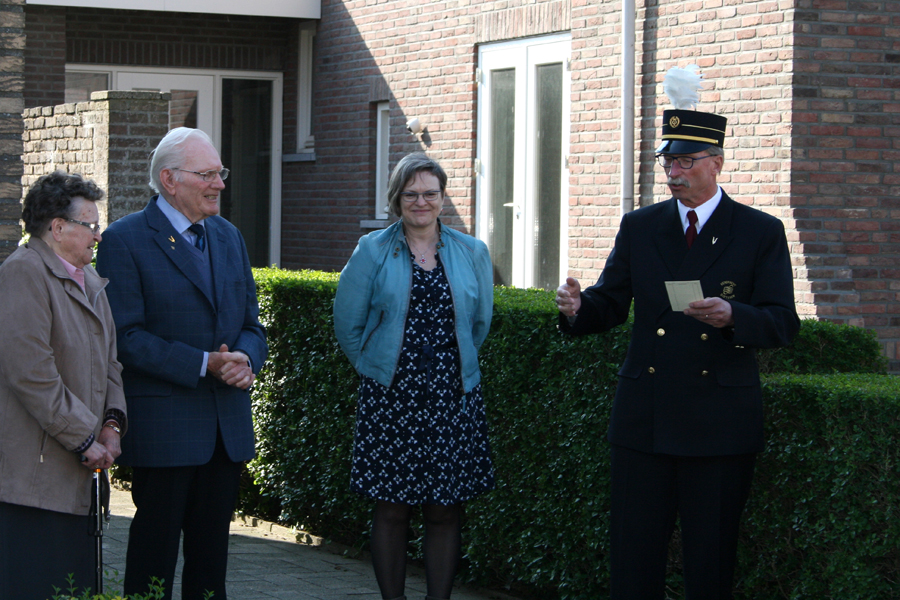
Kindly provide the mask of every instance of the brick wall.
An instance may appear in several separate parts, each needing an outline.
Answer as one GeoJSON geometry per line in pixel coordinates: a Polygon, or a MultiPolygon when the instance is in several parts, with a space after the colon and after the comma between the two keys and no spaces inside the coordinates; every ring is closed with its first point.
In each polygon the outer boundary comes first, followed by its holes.
{"type": "Polygon", "coordinates": [[[799,4],[795,14],[792,198],[798,236],[794,243],[798,278],[807,282],[811,313],[820,318],[875,329],[883,344],[893,372],[900,372],[900,170],[900,103],[897,90],[900,86],[900,52],[897,45],[900,5],[890,2],[806,1],[799,4]]]}
{"type": "Polygon", "coordinates": [[[19,221],[21,213],[21,194],[20,179],[22,171],[21,151],[22,147],[21,137],[22,125],[20,116],[23,106],[23,82],[25,35],[25,18],[23,10],[24,0],[3,0],[0,4],[0,68],[0,262],[14,251],[21,236],[21,227],[19,221]]]}
{"type": "Polygon", "coordinates": [[[25,13],[25,24],[27,35],[27,45],[25,53],[25,105],[29,107],[38,106],[52,106],[63,103],[65,99],[66,26],[65,9],[42,6],[27,6],[25,13]]]}
{"type": "MultiPolygon", "coordinates": [[[[789,163],[790,159],[791,51],[790,2],[756,1],[638,3],[636,30],[635,165],[635,207],[669,198],[663,171],[655,164],[654,149],[658,145],[662,111],[670,106],[661,86],[666,71],[673,66],[698,65],[705,81],[697,109],[724,115],[729,121],[725,167],[719,182],[732,197],[783,219],[791,230],[789,163]]],[[[621,4],[572,2],[572,130],[570,168],[570,272],[589,281],[597,278],[611,249],[620,219],[621,75],[621,4]]]]}
{"type": "Polygon", "coordinates": [[[168,93],[140,92],[94,92],[90,102],[24,109],[24,175],[21,180],[25,191],[41,176],[58,169],[70,173],[78,173],[95,181],[106,193],[106,199],[99,203],[101,225],[105,226],[119,218],[143,208],[152,192],[148,186],[149,174],[149,155],[168,130],[168,93]]]}
{"type": "Polygon", "coordinates": [[[359,237],[369,231],[360,228],[360,221],[374,219],[375,105],[389,100],[391,111],[391,166],[406,153],[422,149],[440,162],[449,175],[448,190],[451,200],[442,217],[452,226],[474,233],[476,90],[477,40],[492,41],[563,31],[569,27],[569,2],[513,0],[453,3],[411,0],[387,2],[324,0],[315,45],[313,128],[316,163],[286,165],[284,181],[282,265],[289,268],[301,267],[337,270],[343,267],[359,237]],[[415,116],[428,127],[424,135],[416,138],[406,131],[405,122],[415,116]]]}
{"type": "MultiPolygon", "coordinates": [[[[900,55],[891,52],[898,7],[886,2],[863,3],[772,0],[676,1],[638,4],[636,28],[635,204],[646,205],[669,197],[663,173],[653,160],[663,110],[669,106],[661,85],[669,67],[698,64],[706,82],[698,109],[724,115],[730,120],[721,185],[733,198],[783,219],[791,247],[800,314],[849,322],[876,328],[896,371],[898,328],[897,202],[890,194],[898,186],[892,162],[898,110],[892,90],[900,86],[891,72],[900,55]]],[[[392,115],[392,162],[411,150],[424,149],[448,167],[453,204],[450,223],[472,232],[474,222],[474,182],[472,178],[477,91],[473,83],[478,44],[563,30],[572,32],[569,249],[571,273],[589,281],[600,275],[620,221],[621,73],[621,3],[582,0],[460,3],[395,1],[389,3],[325,0],[316,45],[315,90],[316,164],[286,168],[285,225],[284,265],[340,269],[361,232],[359,221],[373,218],[373,109],[375,101],[390,100],[392,115]],[[413,115],[428,124],[428,135],[419,141],[405,132],[404,123],[413,115]]]]}
{"type": "MultiPolygon", "coordinates": [[[[662,171],[653,162],[662,112],[669,104],[662,91],[663,74],[672,66],[700,65],[706,83],[698,109],[725,115],[729,120],[725,171],[719,182],[731,196],[783,219],[791,246],[799,311],[804,315],[854,323],[876,329],[897,372],[898,314],[897,240],[893,134],[897,131],[894,64],[900,61],[892,46],[899,7],[886,2],[858,3],[817,0],[675,0],[663,3],[637,3],[635,191],[637,206],[668,198],[662,171]]],[[[499,0],[448,2],[437,0],[323,0],[315,47],[313,115],[316,161],[285,163],[283,174],[282,266],[340,270],[374,212],[375,106],[387,100],[391,108],[391,164],[412,150],[426,150],[447,168],[452,202],[444,214],[450,224],[472,233],[474,226],[477,44],[564,31],[572,33],[569,169],[571,273],[589,281],[600,275],[620,220],[621,4],[610,0],[499,0]],[[420,138],[405,132],[405,121],[417,116],[428,128],[420,138]]],[[[58,46],[60,17],[64,20],[68,61],[207,68],[278,69],[285,73],[284,150],[289,155],[296,147],[296,79],[298,22],[291,20],[90,9],[28,7],[29,40],[49,50],[58,46]]],[[[51,59],[45,66],[58,77],[61,67],[51,59]]],[[[26,59],[26,72],[37,78],[40,71],[26,59]]]]}

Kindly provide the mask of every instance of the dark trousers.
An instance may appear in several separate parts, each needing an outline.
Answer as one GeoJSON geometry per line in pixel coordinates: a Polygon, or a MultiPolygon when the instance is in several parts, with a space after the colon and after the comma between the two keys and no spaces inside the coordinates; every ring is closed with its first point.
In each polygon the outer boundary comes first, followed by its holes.
{"type": "Polygon", "coordinates": [[[184,533],[183,549],[182,600],[200,600],[208,590],[219,600],[227,600],[225,584],[230,523],[236,503],[242,463],[231,462],[219,437],[212,459],[206,465],[162,468],[133,467],[132,496],[137,511],[130,528],[126,560],[124,595],[146,593],[152,576],[164,580],[165,600],[171,599],[179,546],[180,533],[184,533]]]}
{"type": "Polygon", "coordinates": [[[739,523],[750,490],[756,454],[714,457],[683,457],[645,453],[614,445],[612,449],[611,560],[611,600],[663,600],[668,547],[677,516],[680,518],[686,598],[690,600],[731,600],[732,596],[739,523]]]}
{"type": "Polygon", "coordinates": [[[45,600],[54,596],[54,586],[64,592],[68,590],[67,576],[72,574],[77,595],[86,589],[95,592],[95,556],[96,538],[89,534],[92,520],[86,515],[73,515],[31,507],[5,503],[0,503],[0,600],[45,600]]]}

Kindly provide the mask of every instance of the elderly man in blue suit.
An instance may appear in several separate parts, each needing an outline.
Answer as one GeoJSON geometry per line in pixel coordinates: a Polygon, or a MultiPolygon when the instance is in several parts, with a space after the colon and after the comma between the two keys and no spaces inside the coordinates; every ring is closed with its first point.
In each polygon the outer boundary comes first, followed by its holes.
{"type": "Polygon", "coordinates": [[[165,580],[166,599],[171,598],[180,534],[184,534],[183,548],[182,599],[195,600],[212,591],[215,598],[226,599],[225,580],[230,519],[236,503],[241,465],[256,454],[249,390],[267,354],[265,331],[259,320],[255,285],[245,244],[239,230],[218,215],[220,194],[228,174],[207,134],[184,127],[171,130],[153,151],[150,168],[150,186],[158,192],[143,210],[123,218],[108,227],[98,250],[97,270],[110,280],[107,291],[117,329],[118,349],[131,424],[119,462],[133,467],[132,495],[137,509],[129,534],[124,591],[128,595],[146,592],[152,576],[165,580]]]}
{"type": "Polygon", "coordinates": [[[598,283],[585,289],[571,277],[556,292],[562,330],[575,335],[603,331],[624,322],[634,300],[634,320],[630,346],[619,379],[608,435],[612,445],[611,542],[611,600],[660,600],[664,599],[667,549],[678,515],[681,527],[686,598],[693,600],[731,600],[740,517],[750,491],[756,454],[763,450],[763,408],[755,349],[787,345],[800,328],[794,304],[790,256],[782,223],[776,218],[732,200],[716,183],[722,169],[726,119],[715,114],[686,110],[668,110],[664,112],[663,141],[656,151],[673,198],[626,214],[598,283]],[[666,282],[698,285],[703,292],[684,308],[671,305],[666,282]]]}

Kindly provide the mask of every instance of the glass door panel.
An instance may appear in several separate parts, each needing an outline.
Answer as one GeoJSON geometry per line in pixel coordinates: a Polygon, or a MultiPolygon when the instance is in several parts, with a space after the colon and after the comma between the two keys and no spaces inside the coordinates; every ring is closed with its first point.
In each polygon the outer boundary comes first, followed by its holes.
{"type": "Polygon", "coordinates": [[[492,173],[490,181],[490,207],[488,229],[489,248],[494,268],[494,284],[509,286],[513,285],[513,227],[515,206],[513,194],[514,188],[515,139],[515,68],[490,71],[491,85],[491,155],[490,162],[492,173]]]}
{"type": "Polygon", "coordinates": [[[231,173],[221,197],[221,213],[224,218],[238,225],[246,243],[252,267],[269,267],[269,240],[272,151],[271,127],[273,86],[272,81],[222,78],[222,116],[221,155],[223,163],[229,167],[231,173]]]}
{"type": "Polygon", "coordinates": [[[534,221],[533,225],[534,269],[533,286],[552,290],[560,285],[560,253],[562,161],[562,94],[563,66],[560,62],[536,66],[536,103],[535,112],[536,120],[534,146],[535,150],[534,173],[534,221]]]}

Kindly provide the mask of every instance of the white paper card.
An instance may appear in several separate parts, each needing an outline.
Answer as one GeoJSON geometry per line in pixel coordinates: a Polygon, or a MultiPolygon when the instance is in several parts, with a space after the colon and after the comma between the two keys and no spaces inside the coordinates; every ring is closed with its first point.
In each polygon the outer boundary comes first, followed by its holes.
{"type": "Polygon", "coordinates": [[[690,281],[666,281],[665,283],[672,310],[681,312],[690,307],[689,303],[704,299],[701,285],[699,280],[694,280],[690,281]]]}

